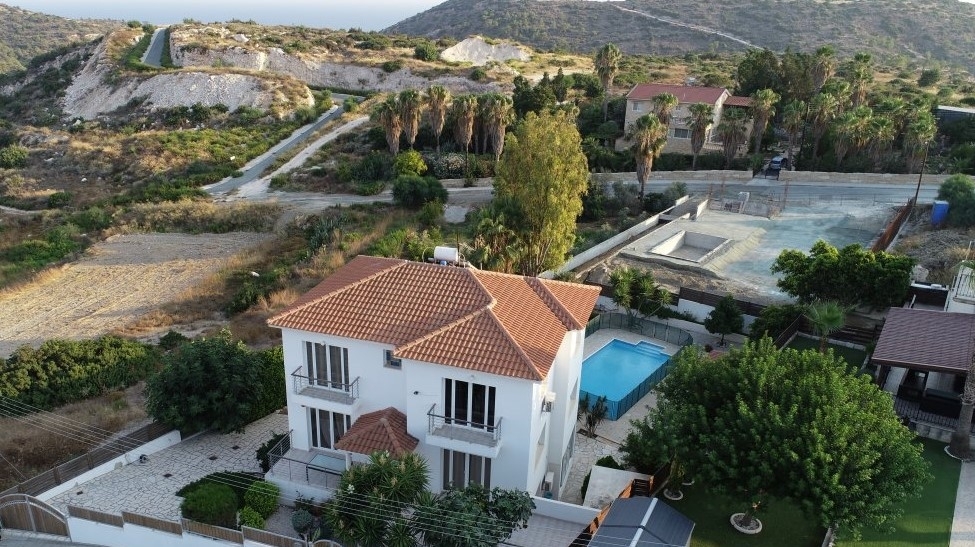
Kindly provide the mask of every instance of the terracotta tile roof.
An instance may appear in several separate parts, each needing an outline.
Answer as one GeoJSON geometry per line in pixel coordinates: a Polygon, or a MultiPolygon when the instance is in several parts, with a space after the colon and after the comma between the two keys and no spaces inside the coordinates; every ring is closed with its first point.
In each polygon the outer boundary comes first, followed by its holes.
{"type": "Polygon", "coordinates": [[[566,332],[584,328],[599,294],[598,287],[483,271],[392,259],[360,256],[354,259],[299,299],[294,305],[269,319],[268,325],[389,344],[393,346],[395,356],[525,379],[540,380],[547,375],[566,332]]]}
{"type": "Polygon", "coordinates": [[[729,96],[723,104],[726,106],[733,106],[750,107],[752,103],[752,99],[750,97],[738,96],[729,96]]]}
{"type": "Polygon", "coordinates": [[[335,443],[334,448],[368,455],[378,451],[386,451],[395,456],[400,456],[413,452],[419,441],[407,432],[407,419],[405,415],[394,407],[389,408],[361,415],[341,439],[335,443]]]}
{"type": "Polygon", "coordinates": [[[892,308],[887,315],[881,334],[871,359],[875,364],[897,366],[950,373],[968,371],[975,348],[975,315],[928,310],[900,308],[892,308]]]}
{"type": "Polygon", "coordinates": [[[665,93],[671,93],[678,98],[679,103],[701,103],[716,104],[722,95],[727,92],[724,88],[714,87],[686,86],[682,85],[644,83],[636,85],[627,95],[627,99],[636,100],[649,100],[658,95],[665,93]]]}

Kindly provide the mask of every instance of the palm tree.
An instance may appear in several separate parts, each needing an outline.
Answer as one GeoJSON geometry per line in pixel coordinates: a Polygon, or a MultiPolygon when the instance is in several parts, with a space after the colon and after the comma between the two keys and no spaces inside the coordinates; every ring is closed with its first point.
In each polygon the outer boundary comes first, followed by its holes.
{"type": "Polygon", "coordinates": [[[856,152],[862,149],[869,139],[870,134],[869,130],[872,117],[872,111],[869,107],[861,106],[843,114],[834,121],[834,129],[836,136],[835,148],[836,164],[837,169],[848,152],[856,152]]]}
{"type": "Polygon", "coordinates": [[[741,145],[745,143],[747,139],[746,114],[743,109],[735,108],[725,108],[721,116],[721,120],[716,129],[721,140],[726,162],[725,167],[730,167],[731,162],[736,155],[741,145]]]}
{"type": "Polygon", "coordinates": [[[652,98],[652,102],[654,106],[654,111],[660,121],[665,127],[669,127],[670,123],[671,113],[678,106],[679,102],[678,98],[674,95],[670,93],[663,93],[657,95],[652,98]]]}
{"type": "Polygon", "coordinates": [[[706,103],[694,103],[689,106],[690,115],[684,120],[690,130],[690,136],[692,152],[692,170],[696,170],[696,163],[701,150],[707,138],[708,130],[713,122],[714,110],[713,105],[706,103]]]}
{"type": "Polygon", "coordinates": [[[832,95],[836,101],[836,115],[844,113],[851,103],[851,86],[848,81],[839,79],[830,79],[823,87],[820,93],[832,95]]]}
{"type": "Polygon", "coordinates": [[[783,114],[783,126],[788,135],[788,157],[790,167],[794,169],[795,163],[793,155],[793,151],[798,141],[799,133],[803,130],[805,122],[805,118],[807,110],[806,103],[800,100],[793,100],[784,107],[783,114]]]}
{"type": "Polygon", "coordinates": [[[816,93],[820,92],[824,84],[832,75],[835,69],[836,62],[835,55],[835,49],[831,46],[827,45],[821,47],[816,50],[812,70],[813,85],[816,93]]]}
{"type": "Polygon", "coordinates": [[[406,136],[409,148],[412,150],[419,127],[422,110],[422,98],[420,92],[414,89],[406,89],[401,92],[399,96],[400,115],[402,120],[403,130],[406,136]]]}
{"type": "Polygon", "coordinates": [[[435,136],[438,155],[440,151],[440,139],[451,100],[451,93],[447,88],[441,85],[433,85],[427,90],[426,99],[430,124],[435,136]]]}
{"type": "Polygon", "coordinates": [[[812,159],[818,158],[818,151],[819,143],[826,131],[837,114],[838,99],[833,95],[823,92],[813,97],[810,106],[810,113],[812,117],[812,132],[813,140],[812,159]]]}
{"type": "Polygon", "coordinates": [[[889,116],[883,115],[875,115],[870,119],[870,123],[868,128],[869,138],[868,137],[870,157],[876,169],[880,169],[882,159],[897,135],[896,124],[889,116]]]}
{"type": "Polygon", "coordinates": [[[866,53],[857,53],[851,64],[849,74],[849,79],[851,90],[852,103],[854,107],[860,106],[865,102],[867,89],[867,85],[873,80],[872,59],[871,55],[866,53]]]}
{"type": "Polygon", "coordinates": [[[753,148],[755,153],[759,153],[762,139],[769,120],[775,115],[775,106],[780,99],[780,95],[773,90],[768,88],[755,91],[751,97],[752,99],[751,110],[753,118],[753,148]]]}
{"type": "Polygon", "coordinates": [[[400,137],[403,127],[398,101],[395,94],[390,94],[385,101],[378,104],[372,113],[372,119],[378,122],[384,128],[389,152],[394,156],[398,153],[400,137]]]}
{"type": "Polygon", "coordinates": [[[627,138],[633,142],[632,148],[636,162],[636,172],[640,186],[639,197],[641,204],[645,194],[645,187],[646,181],[651,171],[654,159],[659,156],[666,142],[667,128],[654,114],[648,114],[636,119],[627,138]]]}
{"type": "Polygon", "coordinates": [[[615,44],[607,43],[597,53],[594,60],[595,69],[604,93],[602,106],[604,117],[604,122],[608,117],[607,107],[609,93],[615,77],[619,70],[619,65],[622,59],[622,52],[615,44]]]}
{"type": "Polygon", "coordinates": [[[488,137],[495,156],[495,162],[499,161],[501,155],[503,150],[504,142],[507,126],[514,121],[514,115],[513,102],[510,97],[497,93],[491,93],[486,100],[483,113],[484,117],[484,123],[488,132],[488,137]]]}
{"type": "Polygon", "coordinates": [[[904,137],[904,149],[908,175],[920,169],[924,154],[927,149],[928,145],[933,139],[937,131],[937,127],[933,115],[929,112],[921,112],[916,119],[907,126],[904,137]]]}
{"type": "Polygon", "coordinates": [[[836,301],[817,301],[809,306],[805,312],[805,316],[810,322],[813,329],[820,338],[820,352],[825,354],[828,346],[828,337],[833,333],[841,329],[845,324],[847,309],[836,301]]]}
{"type": "Polygon", "coordinates": [[[456,98],[453,102],[452,108],[456,122],[454,132],[455,140],[464,152],[467,153],[469,149],[473,134],[473,130],[474,120],[476,116],[478,103],[477,98],[473,95],[464,95],[456,98]]]}

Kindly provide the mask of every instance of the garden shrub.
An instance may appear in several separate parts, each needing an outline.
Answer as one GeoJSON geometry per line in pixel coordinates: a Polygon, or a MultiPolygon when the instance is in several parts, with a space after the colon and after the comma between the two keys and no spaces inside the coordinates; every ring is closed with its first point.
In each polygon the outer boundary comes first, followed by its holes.
{"type": "Polygon", "coordinates": [[[48,196],[47,207],[52,209],[64,207],[70,204],[72,196],[69,192],[63,191],[59,191],[48,196]]]}
{"type": "Polygon", "coordinates": [[[397,176],[408,175],[417,175],[422,176],[427,172],[428,168],[421,154],[415,150],[410,149],[399,153],[396,157],[393,164],[393,171],[397,176]]]}
{"type": "Polygon", "coordinates": [[[784,305],[771,305],[763,309],[759,315],[749,328],[749,338],[756,340],[768,336],[774,340],[784,332],[798,317],[804,313],[804,307],[800,305],[790,304],[784,305]]]}
{"type": "Polygon", "coordinates": [[[171,350],[176,348],[185,342],[189,340],[186,336],[173,330],[170,330],[160,338],[158,345],[162,350],[171,350]]]}
{"type": "Polygon", "coordinates": [[[19,145],[13,145],[0,149],[0,168],[5,168],[9,169],[16,168],[21,168],[26,166],[29,153],[28,152],[27,148],[19,145]]]}
{"type": "Polygon", "coordinates": [[[278,445],[287,434],[275,434],[267,441],[260,446],[256,451],[256,458],[259,462],[262,472],[267,473],[270,469],[270,465],[269,454],[272,448],[278,445]]]}
{"type": "Polygon", "coordinates": [[[229,528],[236,528],[236,521],[238,502],[233,489],[228,485],[211,482],[207,482],[194,489],[187,494],[180,506],[181,514],[184,518],[207,524],[229,528]]]}
{"type": "Polygon", "coordinates": [[[310,512],[305,509],[296,509],[291,516],[291,522],[294,529],[298,534],[303,535],[307,534],[312,527],[315,519],[310,512]]]}
{"type": "Polygon", "coordinates": [[[440,225],[444,217],[445,207],[444,203],[438,200],[434,200],[426,203],[422,206],[417,216],[417,220],[423,227],[436,227],[440,225]]]}
{"type": "Polygon", "coordinates": [[[261,477],[251,473],[224,471],[210,474],[198,480],[188,484],[176,492],[176,496],[187,498],[192,492],[209,484],[228,486],[231,490],[235,497],[235,510],[245,505],[244,497],[247,490],[254,482],[262,480],[261,477]]]}
{"type": "Polygon", "coordinates": [[[368,196],[377,195],[381,193],[385,190],[386,184],[384,180],[377,180],[375,181],[361,182],[357,184],[355,190],[358,195],[368,196]]]}
{"type": "Polygon", "coordinates": [[[263,518],[266,519],[276,511],[278,507],[278,497],[280,493],[279,487],[272,483],[265,481],[256,481],[247,490],[244,497],[245,506],[252,508],[263,518]]]}
{"type": "Polygon", "coordinates": [[[487,77],[487,73],[482,69],[478,67],[473,69],[470,74],[469,79],[473,81],[478,82],[485,80],[487,77]]]}
{"type": "Polygon", "coordinates": [[[403,68],[404,62],[399,59],[387,61],[382,64],[382,70],[387,73],[392,73],[397,71],[403,68]]]}
{"type": "Polygon", "coordinates": [[[414,58],[425,61],[436,61],[440,55],[439,51],[434,43],[428,41],[424,41],[416,46],[414,49],[414,58]]]}
{"type": "Polygon", "coordinates": [[[435,201],[446,203],[448,196],[447,191],[439,180],[433,177],[423,177],[416,175],[401,175],[394,181],[392,193],[394,202],[402,206],[415,209],[422,207],[424,204],[435,201]]]}
{"type": "Polygon", "coordinates": [[[106,229],[112,225],[112,216],[110,212],[100,207],[94,206],[80,212],[73,214],[68,218],[68,222],[75,225],[83,231],[88,232],[106,229]]]}
{"type": "Polygon", "coordinates": [[[266,520],[253,508],[249,506],[245,506],[240,512],[239,517],[240,525],[262,530],[266,528],[266,520]]]}

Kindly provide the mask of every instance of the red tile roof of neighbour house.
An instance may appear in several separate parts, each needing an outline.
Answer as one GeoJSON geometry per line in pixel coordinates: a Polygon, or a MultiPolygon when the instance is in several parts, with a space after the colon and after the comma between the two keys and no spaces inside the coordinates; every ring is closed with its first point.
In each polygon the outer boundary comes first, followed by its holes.
{"type": "Polygon", "coordinates": [[[402,412],[392,407],[365,414],[359,417],[352,426],[340,440],[335,443],[336,449],[369,455],[378,451],[385,451],[395,456],[400,456],[413,452],[419,441],[407,432],[407,418],[402,412]]]}
{"type": "Polygon", "coordinates": [[[750,97],[740,96],[730,96],[724,101],[724,106],[731,106],[750,107],[752,103],[752,99],[750,97]]]}
{"type": "Polygon", "coordinates": [[[394,356],[531,380],[540,380],[546,377],[567,331],[584,329],[600,291],[598,287],[492,272],[394,259],[358,256],[300,298],[295,304],[268,320],[269,325],[394,345],[394,356]]]}
{"type": "Polygon", "coordinates": [[[627,99],[634,100],[650,100],[657,95],[668,93],[675,95],[680,103],[701,103],[716,104],[723,94],[727,92],[725,88],[676,85],[668,84],[645,84],[636,85],[627,95],[627,99]]]}
{"type": "Polygon", "coordinates": [[[975,350],[975,315],[970,314],[903,308],[892,308],[888,314],[871,359],[875,364],[895,366],[950,373],[968,372],[975,350]]]}

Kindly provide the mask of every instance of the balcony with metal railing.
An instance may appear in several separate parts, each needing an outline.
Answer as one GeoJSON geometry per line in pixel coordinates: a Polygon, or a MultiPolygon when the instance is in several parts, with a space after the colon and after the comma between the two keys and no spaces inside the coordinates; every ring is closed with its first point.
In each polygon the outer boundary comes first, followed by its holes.
{"type": "Polygon", "coordinates": [[[428,426],[427,443],[439,447],[454,450],[458,450],[481,456],[494,458],[498,455],[501,445],[501,425],[502,419],[498,418],[494,424],[483,423],[475,421],[463,420],[438,413],[438,404],[433,404],[428,412],[428,426]]]}
{"type": "Polygon", "coordinates": [[[349,383],[334,382],[320,378],[314,378],[302,374],[302,368],[300,367],[291,373],[293,384],[294,393],[319,399],[351,406],[355,404],[359,397],[359,376],[349,383]]]}

